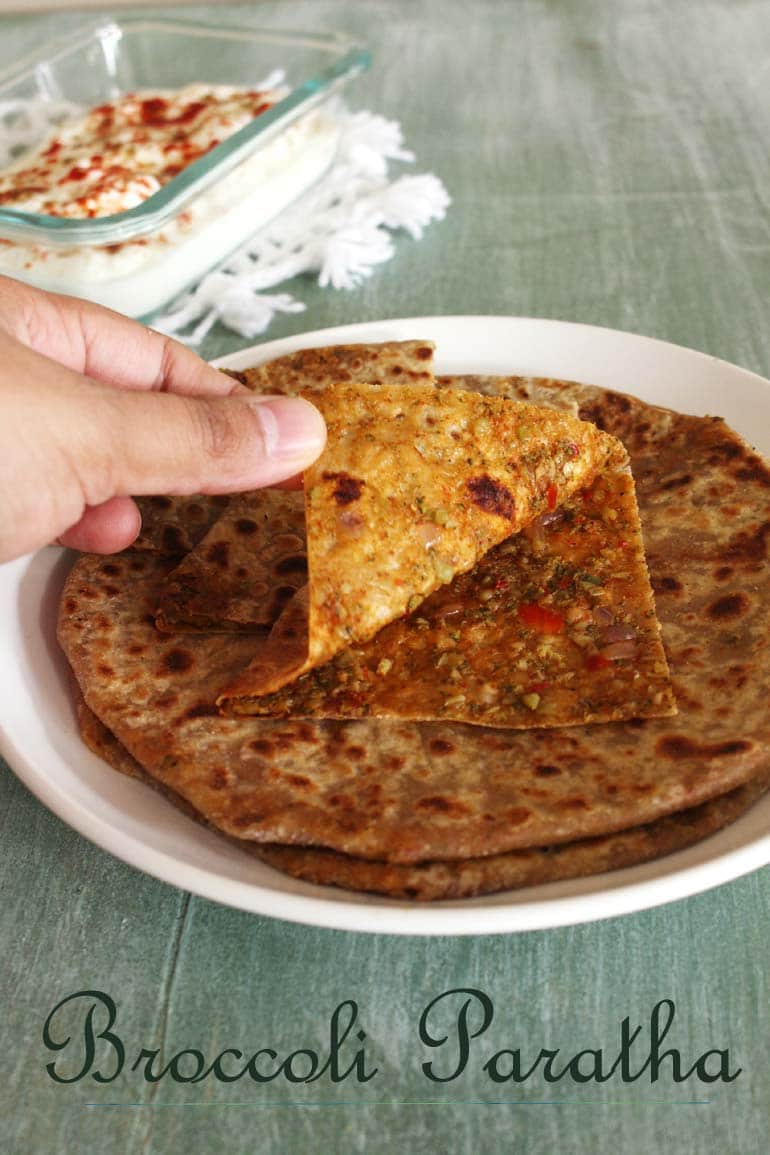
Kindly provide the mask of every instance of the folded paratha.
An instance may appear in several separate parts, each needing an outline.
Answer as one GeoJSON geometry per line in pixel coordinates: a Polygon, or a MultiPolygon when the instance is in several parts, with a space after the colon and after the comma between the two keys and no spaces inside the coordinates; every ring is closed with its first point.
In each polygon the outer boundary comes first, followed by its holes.
{"type": "MultiPolygon", "coordinates": [[[[647,571],[632,477],[626,466],[606,470],[556,510],[546,513],[525,532],[510,537],[488,553],[475,568],[434,593],[409,615],[391,623],[366,643],[345,648],[331,662],[309,671],[277,692],[250,700],[243,712],[268,717],[444,719],[505,728],[528,728],[668,715],[676,711],[647,571]]],[[[239,714],[241,703],[235,700],[230,707],[239,714]]]]}
{"type": "Polygon", "coordinates": [[[680,712],[677,717],[516,733],[446,722],[269,720],[219,717],[214,699],[253,655],[254,639],[237,635],[158,635],[153,616],[161,583],[175,562],[152,550],[132,551],[112,559],[84,557],[76,563],[63,595],[59,635],[89,706],[153,779],[182,797],[218,829],[248,841],[322,847],[358,858],[400,864],[476,858],[610,834],[692,808],[764,775],[770,764],[770,726],[766,706],[770,684],[770,637],[767,544],[770,533],[770,470],[721,420],[677,414],[607,391],[561,382],[475,378],[447,383],[529,399],[580,413],[623,440],[632,460],[650,572],[680,712]]]}
{"type": "Polygon", "coordinates": [[[336,385],[314,397],[327,422],[328,442],[322,456],[305,473],[305,506],[309,585],[289,602],[264,648],[223,693],[221,703],[237,703],[237,712],[248,713],[252,700],[278,689],[357,642],[364,642],[394,619],[417,607],[431,592],[468,570],[493,546],[531,522],[538,515],[559,505],[611,461],[626,461],[622,446],[591,424],[551,410],[459,390],[438,390],[430,386],[336,385]]]}

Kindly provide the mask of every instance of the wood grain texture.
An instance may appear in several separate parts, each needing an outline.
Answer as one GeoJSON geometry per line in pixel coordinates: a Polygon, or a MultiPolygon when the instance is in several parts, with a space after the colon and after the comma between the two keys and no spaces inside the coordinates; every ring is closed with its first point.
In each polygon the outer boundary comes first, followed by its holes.
{"type": "MultiPolygon", "coordinates": [[[[148,879],[93,847],[46,812],[3,766],[0,776],[3,1055],[0,1064],[2,1151],[14,1155],[109,1151],[138,1155],[172,1152],[428,1153],[630,1151],[636,1153],[764,1150],[770,1102],[769,871],[763,871],[685,902],[594,925],[518,936],[402,940],[302,928],[218,907],[148,879]],[[493,998],[497,1016],[477,1055],[507,1046],[611,1047],[624,1015],[642,1022],[658,999],[673,998],[678,1008],[672,1039],[684,1052],[728,1045],[745,1073],[733,1084],[546,1085],[494,1086],[475,1067],[452,1085],[430,1085],[421,1074],[416,1019],[428,999],[453,986],[480,987],[493,998]],[[47,1076],[41,1034],[44,1017],[61,997],[83,988],[103,989],[118,1002],[120,1032],[128,1048],[202,1049],[321,1046],[337,1002],[355,997],[380,1075],[370,1084],[145,1084],[131,1075],[107,1085],[56,1086],[47,1076]],[[569,1104],[517,1106],[473,1100],[554,1097],[574,1099],[569,1104]],[[712,1098],[710,1105],[655,1104],[655,1098],[712,1098]],[[131,1108],[87,1107],[116,1100],[148,1104],[131,1108]]],[[[454,200],[446,221],[431,227],[419,245],[400,237],[395,258],[353,294],[321,290],[305,280],[289,287],[309,305],[305,314],[278,318],[270,337],[359,320],[434,313],[511,313],[582,321],[630,330],[689,345],[769,375],[770,203],[769,5],[763,0],[514,0],[412,0],[296,0],[290,5],[271,2],[215,10],[217,19],[260,26],[343,29],[370,41],[376,65],[352,90],[352,101],[401,120],[420,169],[441,174],[454,200]]],[[[0,68],[84,18],[71,15],[0,18],[0,68]]],[[[245,344],[219,328],[203,349],[212,358],[245,344]]]]}

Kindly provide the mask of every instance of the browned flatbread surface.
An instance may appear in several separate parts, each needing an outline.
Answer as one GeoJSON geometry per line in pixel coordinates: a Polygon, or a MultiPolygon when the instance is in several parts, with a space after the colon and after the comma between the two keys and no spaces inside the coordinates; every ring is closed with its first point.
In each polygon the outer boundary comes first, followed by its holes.
{"type": "Polygon", "coordinates": [[[336,345],[297,351],[234,375],[254,392],[296,394],[325,390],[331,382],[377,382],[397,384],[432,384],[434,344],[428,341],[397,341],[374,344],[336,345]]]}
{"type": "Polygon", "coordinates": [[[141,497],[135,499],[140,511],[142,522],[140,534],[133,548],[140,550],[160,551],[170,557],[181,559],[201,540],[227,507],[230,500],[229,495],[196,495],[192,496],[163,496],[141,497]]]}
{"type": "MultiPolygon", "coordinates": [[[[463,898],[615,870],[652,860],[685,848],[709,836],[736,820],[765,793],[770,785],[770,774],[765,773],[736,789],[695,807],[641,826],[611,834],[550,847],[534,848],[478,858],[399,865],[372,861],[314,847],[298,847],[240,842],[237,844],[276,869],[313,883],[421,901],[463,898]]],[[[157,785],[78,696],[77,707],[82,736],[92,750],[119,771],[153,786],[157,785]]],[[[206,821],[178,796],[166,789],[165,797],[195,820],[206,821]]]]}
{"type": "MultiPolygon", "coordinates": [[[[533,848],[459,861],[437,861],[408,865],[381,863],[314,847],[297,847],[241,842],[237,844],[276,869],[308,882],[418,901],[458,899],[611,871],[649,861],[683,849],[711,835],[737,819],[770,788],[770,774],[764,773],[739,788],[694,807],[644,825],[612,834],[551,847],[533,848]]],[[[78,695],[77,707],[82,737],[89,747],[118,771],[157,786],[78,695]]],[[[205,820],[169,790],[165,797],[195,820],[205,820]]]]}
{"type": "Polygon", "coordinates": [[[168,633],[180,626],[219,631],[250,630],[272,626],[287,603],[307,580],[307,557],[304,500],[302,492],[268,489],[233,496],[226,510],[197,545],[170,574],[160,591],[156,625],[168,633]]]}
{"type": "Polygon", "coordinates": [[[158,636],[153,617],[158,590],[170,563],[156,553],[131,551],[115,559],[84,557],[73,569],[63,596],[60,637],[90,707],[152,776],[185,799],[221,830],[247,840],[311,845],[393,864],[478,857],[611,833],[699,805],[764,773],[770,763],[770,731],[766,705],[770,689],[767,542],[770,532],[770,474],[764,462],[719,420],[678,415],[605,390],[556,382],[479,378],[447,383],[501,392],[577,410],[623,440],[632,460],[650,571],[680,712],[673,718],[518,733],[440,722],[422,724],[382,720],[327,722],[222,718],[215,714],[215,697],[252,656],[254,640],[238,636],[158,636]]]}

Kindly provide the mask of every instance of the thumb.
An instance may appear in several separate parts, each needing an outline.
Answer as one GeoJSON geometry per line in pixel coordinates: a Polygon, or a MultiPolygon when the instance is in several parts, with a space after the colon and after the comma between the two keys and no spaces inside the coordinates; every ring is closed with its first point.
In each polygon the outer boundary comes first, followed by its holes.
{"type": "Polygon", "coordinates": [[[117,495],[220,493],[255,489],[290,478],[310,465],[322,453],[326,436],[324,419],[315,407],[301,398],[236,394],[228,396],[197,396],[117,390],[98,387],[99,403],[92,412],[90,451],[82,460],[81,484],[88,504],[98,504],[117,495]]]}

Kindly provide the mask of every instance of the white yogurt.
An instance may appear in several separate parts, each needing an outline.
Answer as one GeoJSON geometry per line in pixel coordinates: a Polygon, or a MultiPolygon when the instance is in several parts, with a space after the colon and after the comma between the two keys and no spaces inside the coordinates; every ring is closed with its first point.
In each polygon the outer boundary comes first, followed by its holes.
{"type": "MultiPolygon", "coordinates": [[[[116,245],[60,247],[0,240],[0,271],[44,288],[83,296],[132,316],[142,316],[154,312],[204,274],[314,183],[332,162],[340,133],[333,115],[321,109],[305,115],[194,200],[160,232],[116,245]]],[[[0,175],[0,203],[29,211],[80,219],[108,215],[140,204],[184,167],[254,118],[256,106],[270,107],[283,93],[247,93],[230,88],[195,85],[172,93],[138,93],[100,108],[57,130],[56,137],[0,175]],[[105,108],[111,109],[108,135],[100,122],[105,108]],[[153,119],[153,100],[160,114],[153,119]]]]}

